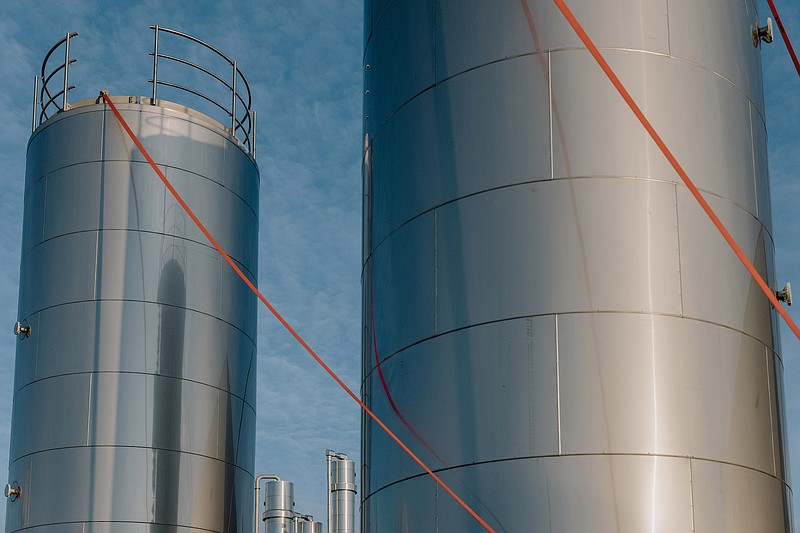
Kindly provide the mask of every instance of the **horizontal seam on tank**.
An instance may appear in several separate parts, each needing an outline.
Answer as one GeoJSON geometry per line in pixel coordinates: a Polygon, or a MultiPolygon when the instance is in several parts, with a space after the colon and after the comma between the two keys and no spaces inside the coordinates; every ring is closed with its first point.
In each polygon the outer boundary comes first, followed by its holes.
{"type": "MultiPolygon", "coordinates": [[[[419,218],[436,210],[459,201],[483,194],[510,188],[535,184],[556,183],[571,180],[590,180],[595,179],[641,181],[653,182],[680,186],[684,191],[688,189],[684,183],[665,179],[644,176],[586,175],[552,178],[546,178],[524,181],[492,187],[453,198],[426,209],[409,218],[392,229],[373,247],[371,247],[362,267],[362,277],[367,263],[377,249],[397,231],[419,218]]],[[[771,233],[764,223],[749,210],[730,199],[714,192],[702,188],[698,188],[701,192],[732,204],[754,218],[773,241],[771,233]]]]}
{"type": "MultiPolygon", "coordinates": [[[[140,104],[127,102],[116,104],[121,111],[126,111],[130,113],[150,114],[159,117],[166,117],[199,126],[219,136],[242,151],[255,165],[258,170],[257,160],[241,146],[230,139],[231,135],[223,125],[210,116],[205,115],[209,119],[217,123],[219,127],[210,123],[206,119],[191,115],[191,114],[164,106],[149,104],[140,104]],[[193,119],[189,120],[181,116],[152,112],[149,108],[155,108],[189,116],[193,119]],[[220,135],[221,129],[227,135],[220,135]]],[[[48,118],[37,126],[29,139],[26,149],[26,155],[31,143],[36,136],[47,127],[39,129],[43,125],[59,122],[72,116],[93,113],[104,113],[108,112],[105,103],[87,104],[69,109],[70,113],[60,112],[48,118]]],[[[200,113],[200,111],[188,106],[182,106],[188,109],[200,113]]],[[[179,106],[183,104],[163,100],[167,102],[174,103],[179,106]]]]}
{"type": "MultiPolygon", "coordinates": [[[[611,315],[639,315],[680,319],[693,321],[711,325],[731,331],[751,339],[778,355],[774,349],[756,337],[746,332],[738,330],[730,326],[704,319],[685,315],[660,312],[654,312],[623,310],[599,310],[597,311],[575,311],[553,312],[508,317],[471,324],[435,334],[419,340],[398,349],[380,360],[381,365],[403,352],[416,346],[444,336],[463,331],[476,327],[533,318],[543,318],[552,316],[587,315],[596,315],[600,314],[611,315]]],[[[373,365],[362,380],[362,387],[367,383],[377,366],[373,365]]]]}
{"type": "MultiPolygon", "coordinates": [[[[466,463],[433,470],[436,474],[444,472],[477,466],[507,462],[544,459],[574,458],[585,457],[620,457],[665,458],[702,461],[736,467],[761,474],[779,482],[786,488],[790,488],[786,481],[775,475],[755,468],[727,461],[723,461],[689,455],[645,453],[632,453],[610,452],[608,453],[584,453],[558,454],[550,454],[530,456],[521,456],[466,463]]],[[[427,477],[427,472],[418,474],[394,481],[372,492],[361,501],[365,501],[385,489],[407,481],[427,477]]]]}
{"type": "MultiPolygon", "coordinates": [[[[471,67],[457,73],[452,74],[440,80],[436,80],[404,101],[390,113],[386,117],[383,121],[375,130],[368,144],[370,148],[374,139],[378,136],[385,125],[407,105],[412,101],[425,93],[434,89],[439,85],[447,82],[464,74],[484,67],[511,60],[556,52],[569,52],[578,51],[589,52],[585,47],[562,47],[524,53],[497,59],[471,67]]],[[[720,78],[738,90],[757,111],[765,123],[764,115],[749,95],[740,87],[727,77],[696,62],[674,55],[651,51],[625,48],[608,47],[598,49],[602,51],[610,51],[640,53],[663,57],[682,62],[706,71],[720,78]]]]}
{"type": "MultiPolygon", "coordinates": [[[[87,233],[116,232],[125,232],[168,237],[200,245],[210,250],[217,251],[213,245],[181,235],[176,235],[157,231],[127,228],[95,228],[93,229],[86,229],[73,231],[53,236],[42,240],[24,252],[21,258],[23,260],[35,249],[40,246],[51,241],[64,237],[87,233]]],[[[241,260],[230,254],[229,255],[253,280],[257,280],[249,268],[241,260]]]]}
{"type": "Polygon", "coordinates": [[[123,302],[127,302],[149,304],[168,307],[176,309],[181,309],[209,317],[219,321],[232,327],[241,333],[257,347],[256,340],[238,326],[219,317],[206,312],[191,308],[179,306],[172,304],[154,301],[128,298],[101,298],[99,299],[77,300],[68,302],[64,302],[44,307],[31,312],[25,319],[27,319],[38,313],[64,306],[82,303],[123,302]]]}
{"type": "MultiPolygon", "coordinates": [[[[621,47],[604,47],[598,49],[602,51],[611,51],[620,52],[639,53],[662,57],[682,62],[689,65],[699,68],[719,77],[740,91],[745,98],[749,102],[758,109],[750,96],[738,85],[730,79],[718,72],[707,67],[700,63],[669,53],[641,49],[621,47]]],[[[540,55],[544,53],[581,51],[589,52],[585,47],[564,47],[554,48],[537,52],[530,52],[496,60],[464,70],[437,81],[436,83],[440,83],[467,72],[489,65],[509,59],[515,59],[521,57],[540,55]]]]}
{"type": "Polygon", "coordinates": [[[219,530],[206,528],[161,522],[125,520],[94,520],[89,519],[85,520],[67,521],[50,522],[32,526],[28,526],[12,530],[11,533],[24,532],[42,528],[49,528],[55,526],[75,524],[139,524],[182,528],[183,529],[213,533],[220,533],[219,530]]]}
{"type": "Polygon", "coordinates": [[[248,471],[243,467],[225,460],[203,454],[182,449],[176,449],[148,446],[132,445],[99,444],[96,445],[59,446],[35,451],[27,453],[16,458],[10,463],[9,467],[20,460],[40,454],[66,450],[91,449],[103,448],[104,449],[124,449],[151,450],[178,453],[211,460],[231,466],[253,477],[253,473],[248,471]]]}
{"type": "MultiPolygon", "coordinates": [[[[111,162],[118,163],[129,163],[141,164],[148,169],[152,169],[146,160],[144,161],[128,159],[106,159],[102,160],[89,160],[72,163],[54,169],[38,177],[23,189],[25,195],[36,183],[49,176],[64,169],[86,165],[100,163],[107,163],[111,162]]],[[[209,177],[187,169],[172,165],[157,163],[157,166],[169,169],[174,169],[182,171],[214,184],[228,191],[241,200],[255,217],[257,223],[259,220],[259,215],[246,199],[229,187],[209,177]]],[[[153,176],[155,185],[163,185],[157,178],[159,176],[153,176]]],[[[260,188],[260,179],[259,181],[259,190],[260,188]]]]}
{"type": "Polygon", "coordinates": [[[243,397],[233,392],[208,383],[193,379],[149,372],[123,370],[125,371],[115,370],[96,370],[94,371],[86,371],[66,372],[36,379],[27,383],[14,391],[15,394],[35,384],[45,381],[69,376],[90,375],[128,375],[151,376],[187,382],[205,386],[212,389],[228,394],[240,400],[253,410],[253,414],[257,414],[254,406],[243,397]]]}

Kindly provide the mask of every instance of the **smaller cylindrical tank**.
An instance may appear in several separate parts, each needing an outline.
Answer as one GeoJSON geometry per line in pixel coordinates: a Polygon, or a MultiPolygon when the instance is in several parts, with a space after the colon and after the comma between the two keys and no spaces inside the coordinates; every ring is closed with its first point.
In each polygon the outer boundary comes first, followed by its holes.
{"type": "Polygon", "coordinates": [[[330,463],[331,475],[330,493],[331,513],[331,524],[329,530],[333,533],[355,533],[355,504],[357,490],[355,479],[355,463],[351,460],[335,460],[330,463]]]}
{"type": "Polygon", "coordinates": [[[293,483],[288,481],[269,481],[266,486],[266,498],[265,500],[266,510],[263,515],[263,520],[265,521],[266,533],[295,533],[294,510],[294,490],[293,483]]]}
{"type": "Polygon", "coordinates": [[[316,521],[298,521],[297,524],[296,533],[323,533],[323,523],[316,521]]]}

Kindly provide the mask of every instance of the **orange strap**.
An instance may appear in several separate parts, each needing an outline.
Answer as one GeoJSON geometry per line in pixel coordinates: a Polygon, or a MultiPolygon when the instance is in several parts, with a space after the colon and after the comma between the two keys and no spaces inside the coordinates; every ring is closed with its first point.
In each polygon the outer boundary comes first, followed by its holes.
{"type": "Polygon", "coordinates": [[[798,74],[800,77],[800,63],[792,45],[773,0],[767,0],[768,3],[774,17],[775,17],[775,21],[783,38],[783,40],[792,60],[798,74]]]}
{"type": "Polygon", "coordinates": [[[774,292],[763,279],[754,266],[736,242],[707,202],[636,103],[611,68],[563,0],[553,0],[568,22],[606,75],[664,155],[715,226],[772,304],[798,339],[800,341],[800,329],[791,318],[786,310],[778,300],[774,292]]]}
{"type": "Polygon", "coordinates": [[[290,325],[257,288],[253,282],[246,276],[202,223],[161,171],[122,116],[108,94],[104,92],[102,96],[128,135],[170,192],[196,225],[241,279],[296,340],[334,380],[364,411],[370,417],[430,476],[471,515],[489,532],[496,532],[438,476],[418,457],[384,424],[338,376],[290,325]]]}

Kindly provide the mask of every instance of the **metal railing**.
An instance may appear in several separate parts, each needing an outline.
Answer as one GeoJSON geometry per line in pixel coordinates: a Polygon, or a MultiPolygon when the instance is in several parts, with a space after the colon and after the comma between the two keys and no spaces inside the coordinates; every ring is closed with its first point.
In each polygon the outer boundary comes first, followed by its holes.
{"type": "MultiPolygon", "coordinates": [[[[229,120],[227,128],[229,132],[240,140],[254,158],[256,154],[256,112],[252,110],[252,98],[249,84],[236,63],[214,47],[190,35],[174,30],[157,26],[150,26],[154,31],[154,50],[148,54],[153,57],[153,76],[149,81],[152,85],[152,104],[156,106],[159,86],[172,88],[192,94],[208,102],[223,112],[229,120]],[[178,83],[159,79],[159,59],[186,66],[202,73],[216,80],[230,95],[229,103],[223,103],[205,93],[178,83]],[[159,49],[159,38],[162,33],[169,34],[199,45],[212,52],[230,66],[230,71],[222,76],[209,69],[183,58],[162,53],[159,49]]],[[[57,42],[47,53],[42,63],[40,75],[35,75],[34,86],[32,124],[32,131],[55,113],[69,109],[68,94],[77,86],[69,84],[69,67],[78,60],[70,56],[70,41],[79,34],[73,31],[57,42]],[[63,62],[56,65],[50,64],[56,53],[63,45],[64,51],[63,62]],[[59,84],[58,91],[53,87],[54,77],[63,82],[59,84]],[[63,77],[57,77],[58,73],[63,73],[63,77]]]]}
{"type": "Polygon", "coordinates": [[[75,88],[75,85],[69,85],[69,66],[78,60],[70,57],[70,40],[77,36],[78,32],[68,33],[49,50],[44,59],[41,66],[40,75],[35,75],[32,126],[32,130],[49,118],[50,108],[54,107],[57,112],[69,109],[68,98],[69,91],[75,88]],[[64,62],[48,72],[49,62],[53,55],[63,44],[64,48],[64,62]],[[55,75],[63,70],[63,84],[59,86],[60,90],[52,94],[49,84],[55,75]],[[41,90],[38,88],[41,80],[41,90]],[[58,100],[61,96],[61,106],[58,100]]]}
{"type": "Polygon", "coordinates": [[[255,133],[256,113],[251,109],[252,103],[250,87],[246,79],[236,63],[214,47],[197,38],[179,31],[156,26],[149,26],[154,32],[154,49],[149,55],[153,57],[153,76],[149,81],[152,85],[152,102],[156,104],[158,87],[163,86],[187,92],[201,98],[219,108],[230,120],[229,132],[240,139],[245,146],[255,158],[256,142],[255,133]],[[183,65],[199,71],[214,79],[230,92],[230,105],[223,104],[206,94],[181,84],[159,79],[159,59],[183,65]],[[186,59],[162,53],[159,49],[159,38],[161,33],[173,35],[203,46],[224,60],[232,68],[226,76],[219,75],[206,68],[186,59]]]}

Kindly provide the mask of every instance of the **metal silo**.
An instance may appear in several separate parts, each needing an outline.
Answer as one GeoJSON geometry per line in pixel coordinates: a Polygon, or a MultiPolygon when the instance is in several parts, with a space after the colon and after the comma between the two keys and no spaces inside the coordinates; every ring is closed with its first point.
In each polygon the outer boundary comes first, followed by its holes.
{"type": "Polygon", "coordinates": [[[357,491],[355,463],[345,454],[328,449],[326,453],[327,481],[328,499],[327,503],[328,509],[328,533],[354,533],[356,525],[356,499],[357,491]]]}
{"type": "MultiPolygon", "coordinates": [[[[368,406],[391,425],[448,484],[497,531],[570,532],[783,532],[792,530],[784,427],[783,372],[775,313],[550,0],[456,1],[452,0],[365,1],[364,295],[363,394],[368,406]]],[[[571,0],[568,4],[698,187],[766,280],[775,287],[760,52],[751,35],[761,24],[755,1],[571,0]]],[[[473,531],[481,528],[367,418],[363,421],[362,531],[473,531]]]]}
{"type": "MultiPolygon", "coordinates": [[[[45,111],[28,144],[19,310],[20,321],[30,327],[30,335],[18,342],[9,473],[9,482],[21,490],[8,500],[6,531],[87,532],[204,531],[250,533],[253,527],[252,487],[254,454],[256,334],[255,298],[203,237],[154,173],[102,99],[68,104],[58,98],[56,110],[45,111]]],[[[248,143],[238,132],[190,108],[157,99],[113,96],[113,101],[160,168],[247,274],[256,280],[259,172],[248,143]]],[[[58,89],[42,90],[43,106],[58,89]]]]}
{"type": "Polygon", "coordinates": [[[281,480],[273,480],[266,483],[265,504],[265,509],[262,518],[265,523],[265,529],[266,533],[295,533],[295,515],[294,486],[292,482],[281,480]]]}

